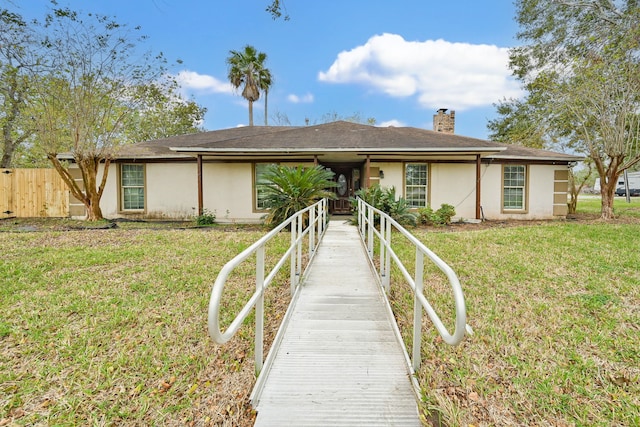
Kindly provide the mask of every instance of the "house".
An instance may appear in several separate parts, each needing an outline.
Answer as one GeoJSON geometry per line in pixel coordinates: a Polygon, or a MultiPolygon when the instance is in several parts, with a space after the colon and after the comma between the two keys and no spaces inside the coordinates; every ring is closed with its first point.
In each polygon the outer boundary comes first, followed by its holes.
{"type": "Polygon", "coordinates": [[[108,180],[101,202],[102,211],[106,218],[188,219],[205,210],[216,212],[218,222],[259,222],[266,211],[255,183],[267,164],[277,163],[291,165],[321,165],[335,172],[337,199],[329,204],[333,214],[349,213],[349,198],[358,189],[372,186],[393,187],[415,208],[427,205],[437,208],[446,203],[455,206],[457,219],[520,219],[524,220],[562,218],[567,214],[568,168],[581,157],[553,152],[503,144],[453,134],[455,113],[441,109],[434,117],[434,131],[408,127],[377,127],[341,121],[313,126],[293,127],[241,127],[179,136],[122,147],[110,167],[108,180]]]}

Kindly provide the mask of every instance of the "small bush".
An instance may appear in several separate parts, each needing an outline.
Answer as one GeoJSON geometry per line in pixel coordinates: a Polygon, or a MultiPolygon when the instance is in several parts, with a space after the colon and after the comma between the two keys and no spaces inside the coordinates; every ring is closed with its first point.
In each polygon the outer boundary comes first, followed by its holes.
{"type": "MultiPolygon", "coordinates": [[[[396,221],[402,225],[406,225],[415,226],[417,222],[417,215],[412,212],[410,207],[404,198],[400,197],[396,198],[396,192],[394,187],[389,188],[384,190],[377,186],[366,189],[361,189],[356,192],[356,196],[361,198],[367,203],[391,216],[396,221]]],[[[357,199],[352,197],[351,202],[355,210],[357,207],[357,199]]],[[[374,222],[379,224],[379,217],[375,214],[374,222]]]]}
{"type": "Polygon", "coordinates": [[[419,208],[418,211],[419,223],[427,225],[445,225],[450,224],[453,216],[455,216],[455,209],[452,205],[446,204],[442,204],[440,208],[436,212],[429,206],[423,208],[419,208]]]}
{"type": "Polygon", "coordinates": [[[424,225],[433,224],[435,218],[435,214],[433,210],[430,206],[426,206],[418,209],[418,217],[419,223],[424,225]]]}
{"type": "Polygon", "coordinates": [[[435,212],[437,217],[439,225],[440,224],[446,225],[451,223],[452,216],[455,216],[455,209],[452,205],[446,204],[442,204],[440,208],[435,212]]]}
{"type": "Polygon", "coordinates": [[[195,218],[196,225],[199,226],[213,225],[214,224],[216,220],[216,216],[215,212],[209,211],[209,210],[205,208],[202,213],[195,218]]]}

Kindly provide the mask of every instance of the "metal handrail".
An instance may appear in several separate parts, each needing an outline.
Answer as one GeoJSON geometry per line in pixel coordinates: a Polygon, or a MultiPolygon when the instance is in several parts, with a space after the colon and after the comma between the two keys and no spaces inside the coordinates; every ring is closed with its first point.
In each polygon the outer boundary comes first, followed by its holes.
{"type": "Polygon", "coordinates": [[[421,355],[420,351],[422,335],[422,309],[424,309],[433,323],[445,343],[455,346],[461,342],[468,327],[466,323],[466,309],[463,291],[457,276],[452,268],[397,222],[384,212],[368,204],[358,197],[358,222],[360,235],[366,247],[369,258],[373,263],[373,255],[374,235],[378,237],[380,245],[379,278],[387,295],[390,289],[391,258],[400,270],[414,294],[413,351],[412,361],[413,369],[416,370],[420,367],[421,355]],[[431,305],[423,294],[424,255],[425,255],[445,274],[449,281],[453,292],[456,316],[454,333],[450,334],[431,305]],[[404,266],[392,247],[391,236],[392,226],[412,243],[416,249],[416,263],[413,278],[404,266]],[[380,216],[380,229],[375,228],[374,213],[380,216]]]}
{"type": "Polygon", "coordinates": [[[323,199],[313,205],[299,211],[275,228],[224,265],[217,277],[212,288],[208,312],[208,333],[217,344],[224,344],[234,336],[254,307],[256,311],[255,320],[255,361],[256,373],[260,373],[263,363],[264,292],[289,257],[290,261],[290,285],[291,295],[295,295],[302,273],[302,248],[304,236],[309,235],[309,252],[314,253],[326,230],[327,208],[327,199],[323,199]],[[255,272],[256,290],[251,297],[224,332],[220,331],[219,315],[221,299],[227,278],[234,269],[254,253],[256,254],[256,267],[255,272]],[[289,247],[277,263],[265,277],[265,245],[282,230],[290,225],[291,231],[291,242],[289,247]],[[308,212],[309,224],[303,228],[304,218],[308,212]]]}

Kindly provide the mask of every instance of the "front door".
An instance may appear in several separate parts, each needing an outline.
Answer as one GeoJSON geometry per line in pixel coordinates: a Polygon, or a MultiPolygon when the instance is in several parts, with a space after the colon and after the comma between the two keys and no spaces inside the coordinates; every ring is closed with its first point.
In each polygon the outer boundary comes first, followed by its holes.
{"type": "Polygon", "coordinates": [[[336,199],[331,201],[329,207],[332,214],[351,214],[351,208],[350,197],[353,197],[354,193],[359,187],[359,181],[354,183],[354,178],[358,178],[357,174],[360,170],[354,168],[350,165],[345,165],[343,166],[334,164],[329,167],[334,173],[334,181],[336,185],[334,189],[336,199]]]}

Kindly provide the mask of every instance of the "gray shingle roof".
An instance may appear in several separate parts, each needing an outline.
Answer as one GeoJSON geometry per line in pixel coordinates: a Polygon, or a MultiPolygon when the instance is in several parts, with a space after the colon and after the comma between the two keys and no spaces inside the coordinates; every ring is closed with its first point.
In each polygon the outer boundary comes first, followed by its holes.
{"type": "Polygon", "coordinates": [[[534,159],[569,161],[579,160],[579,157],[548,151],[497,143],[485,140],[409,127],[378,127],[342,121],[312,126],[296,127],[264,126],[242,127],[176,136],[164,139],[139,143],[122,147],[117,156],[121,158],[168,158],[191,157],[196,154],[211,154],[219,153],[245,155],[255,155],[259,153],[295,152],[318,153],[349,151],[365,153],[389,153],[393,152],[418,154],[449,153],[484,153],[483,157],[534,159]]]}

